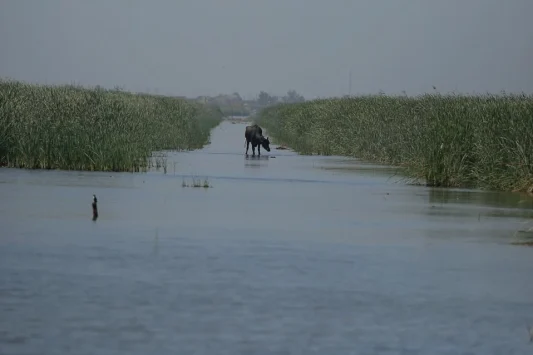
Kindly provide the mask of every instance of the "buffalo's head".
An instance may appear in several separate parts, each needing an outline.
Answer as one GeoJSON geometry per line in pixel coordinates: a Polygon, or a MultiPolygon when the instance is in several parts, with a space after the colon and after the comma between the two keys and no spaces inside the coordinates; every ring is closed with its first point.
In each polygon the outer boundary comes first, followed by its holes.
{"type": "Polygon", "coordinates": [[[270,152],[270,146],[269,148],[270,142],[268,137],[264,137],[261,142],[262,147],[267,151],[270,152]]]}

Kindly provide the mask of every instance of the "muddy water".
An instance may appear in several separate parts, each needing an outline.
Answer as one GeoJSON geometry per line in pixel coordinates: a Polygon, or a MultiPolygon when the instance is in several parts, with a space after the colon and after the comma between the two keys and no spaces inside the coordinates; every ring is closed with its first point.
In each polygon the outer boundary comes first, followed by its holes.
{"type": "Polygon", "coordinates": [[[128,174],[0,170],[0,354],[440,354],[524,354],[533,352],[525,324],[533,324],[533,248],[510,245],[516,230],[533,226],[522,222],[531,220],[533,201],[519,195],[455,190],[438,190],[398,183],[393,170],[338,157],[299,156],[293,152],[273,149],[256,158],[244,157],[244,123],[225,122],[213,131],[210,145],[200,151],[170,154],[168,169],[144,174],[128,174]],[[91,194],[98,195],[100,219],[91,222],[91,194]],[[193,177],[208,181],[212,188],[181,187],[183,182],[191,184],[193,177]]]}

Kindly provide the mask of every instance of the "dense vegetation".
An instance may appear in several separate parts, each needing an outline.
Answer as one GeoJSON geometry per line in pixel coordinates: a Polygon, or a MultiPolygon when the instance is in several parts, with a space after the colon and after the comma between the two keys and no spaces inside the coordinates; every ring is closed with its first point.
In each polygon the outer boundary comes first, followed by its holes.
{"type": "Polygon", "coordinates": [[[407,176],[417,179],[423,179],[430,186],[463,187],[474,187],[503,190],[525,190],[533,188],[533,96],[521,95],[502,95],[464,96],[430,94],[417,97],[388,97],[383,95],[318,100],[295,104],[284,104],[266,108],[259,113],[255,120],[264,126],[278,143],[285,144],[304,154],[343,155],[403,167],[407,176]]]}
{"type": "Polygon", "coordinates": [[[53,169],[116,171],[137,171],[146,168],[154,151],[169,149],[193,149],[201,147],[209,140],[210,129],[220,122],[222,114],[218,108],[178,98],[129,93],[118,90],[90,89],[71,86],[44,86],[0,80],[0,165],[9,167],[53,169]]]}

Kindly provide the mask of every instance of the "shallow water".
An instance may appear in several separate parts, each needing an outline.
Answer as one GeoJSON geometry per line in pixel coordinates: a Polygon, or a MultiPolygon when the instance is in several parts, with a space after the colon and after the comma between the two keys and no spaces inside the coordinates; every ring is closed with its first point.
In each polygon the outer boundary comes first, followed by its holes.
{"type": "Polygon", "coordinates": [[[0,170],[0,354],[375,354],[525,354],[533,351],[525,326],[533,323],[533,248],[510,245],[516,230],[531,228],[533,200],[518,194],[429,188],[402,184],[391,168],[375,166],[340,157],[300,156],[293,152],[273,149],[259,157],[244,157],[244,123],[225,122],[212,131],[212,143],[200,151],[170,154],[167,171],[154,171],[146,174],[0,170]],[[207,178],[212,188],[182,187],[182,182],[192,183],[192,177],[207,178]],[[93,193],[98,196],[100,218],[92,223],[90,205],[93,193]]]}

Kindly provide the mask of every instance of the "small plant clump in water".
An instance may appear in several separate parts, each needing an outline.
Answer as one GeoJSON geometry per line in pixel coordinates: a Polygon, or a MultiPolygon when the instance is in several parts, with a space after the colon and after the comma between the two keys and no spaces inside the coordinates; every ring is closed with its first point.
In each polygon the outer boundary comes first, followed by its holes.
{"type": "Polygon", "coordinates": [[[166,150],[188,150],[200,148],[209,141],[210,130],[221,122],[222,112],[216,107],[191,101],[186,99],[124,92],[119,89],[109,90],[98,88],[91,89],[73,86],[51,86],[33,85],[15,81],[0,80],[0,166],[35,169],[51,169],[105,171],[146,171],[152,165],[166,169],[166,161],[158,157],[152,158],[152,152],[166,150]]]}
{"type": "Polygon", "coordinates": [[[197,188],[201,187],[205,188],[209,188],[213,187],[209,182],[207,178],[202,181],[201,179],[196,178],[192,178],[192,182],[193,183],[189,184],[184,180],[182,182],[182,187],[193,187],[197,188]]]}
{"type": "Polygon", "coordinates": [[[265,127],[279,144],[288,146],[303,154],[316,154],[350,156],[380,163],[394,165],[402,169],[408,178],[425,181],[428,186],[455,187],[473,187],[496,190],[525,191],[533,188],[533,95],[504,95],[461,96],[457,95],[426,94],[418,97],[373,95],[357,97],[322,99],[293,104],[281,104],[262,109],[254,120],[265,127]]]}

